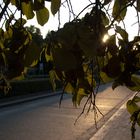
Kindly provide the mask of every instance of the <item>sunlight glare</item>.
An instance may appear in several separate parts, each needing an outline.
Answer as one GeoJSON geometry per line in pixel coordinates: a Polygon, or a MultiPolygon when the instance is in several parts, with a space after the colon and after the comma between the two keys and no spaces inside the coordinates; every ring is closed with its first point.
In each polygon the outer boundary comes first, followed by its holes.
{"type": "Polygon", "coordinates": [[[107,43],[105,42],[109,39],[109,35],[107,34],[105,34],[102,40],[104,44],[105,43],[107,43]]]}

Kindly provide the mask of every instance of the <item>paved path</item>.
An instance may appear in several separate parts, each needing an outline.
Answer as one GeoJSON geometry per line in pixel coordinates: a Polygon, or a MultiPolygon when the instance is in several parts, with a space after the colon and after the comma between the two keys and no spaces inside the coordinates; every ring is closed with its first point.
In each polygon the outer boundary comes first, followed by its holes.
{"type": "MultiPolygon", "coordinates": [[[[130,116],[126,109],[126,105],[124,103],[120,108],[106,123],[94,134],[90,140],[132,140],[131,137],[131,133],[130,126],[131,128],[130,120],[130,116]]],[[[135,133],[135,140],[140,140],[140,127],[137,126],[136,129],[137,129],[135,133]]]]}
{"type": "MultiPolygon", "coordinates": [[[[47,98],[43,98],[39,100],[35,100],[31,102],[27,102],[22,104],[9,107],[1,108],[0,111],[0,140],[89,140],[98,131],[95,127],[94,118],[94,114],[92,111],[86,118],[84,114],[78,121],[75,126],[74,124],[76,117],[81,113],[84,103],[85,99],[79,108],[74,108],[72,104],[70,95],[66,95],[61,107],[60,109],[58,106],[59,96],[55,96],[47,98]]],[[[101,128],[104,124],[120,107],[129,98],[134,94],[124,87],[120,87],[113,91],[109,85],[103,85],[100,90],[98,94],[96,103],[100,110],[104,114],[104,118],[99,114],[97,121],[98,121],[98,128],[101,128]]]]}

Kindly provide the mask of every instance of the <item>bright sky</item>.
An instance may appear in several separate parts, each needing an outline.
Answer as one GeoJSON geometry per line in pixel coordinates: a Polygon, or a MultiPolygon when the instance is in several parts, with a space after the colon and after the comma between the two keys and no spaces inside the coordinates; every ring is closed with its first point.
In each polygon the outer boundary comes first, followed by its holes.
{"type": "MultiPolygon", "coordinates": [[[[37,27],[39,27],[44,37],[48,32],[48,31],[53,30],[57,30],[58,28],[58,15],[57,13],[54,17],[51,13],[52,12],[50,12],[50,16],[49,20],[43,27],[39,25],[38,25],[37,21],[33,19],[28,21],[29,22],[25,25],[32,25],[32,24],[36,26],[37,27]]],[[[80,11],[81,13],[81,11],[86,5],[90,3],[89,0],[71,0],[73,8],[73,10],[75,14],[79,14],[80,11]]],[[[69,21],[69,13],[68,8],[63,6],[63,4],[60,9],[61,26],[61,28],[64,24],[65,23],[69,21]]],[[[49,12],[50,10],[50,3],[47,2],[46,4],[48,9],[49,9],[49,12]]],[[[85,15],[80,15],[83,16],[85,15]]],[[[65,5],[66,6],[66,2],[65,5]]]]}
{"type": "MultiPolygon", "coordinates": [[[[132,8],[127,11],[127,15],[124,21],[124,22],[128,23],[126,24],[126,28],[129,34],[129,38],[132,39],[133,39],[134,36],[137,35],[138,31],[138,26],[137,24],[133,25],[133,24],[137,22],[136,15],[136,13],[134,9],[132,8]]],[[[50,16],[49,21],[42,27],[39,25],[38,25],[36,20],[30,20],[27,25],[33,24],[33,22],[35,26],[39,27],[44,37],[46,36],[44,35],[46,35],[48,31],[53,30],[57,30],[58,28],[58,15],[56,14],[55,16],[51,15],[50,16]]],[[[73,8],[75,14],[77,14],[85,7],[89,4],[90,4],[90,1],[88,0],[71,0],[73,8]]],[[[68,8],[67,8],[63,6],[62,5],[60,9],[61,23],[62,23],[61,26],[66,22],[70,21],[69,20],[69,17],[68,12],[69,14],[68,8]]],[[[47,7],[50,8],[50,6],[48,3],[47,7]]],[[[85,15],[83,14],[82,14],[81,17],[85,15]]]]}
{"type": "MultiPolygon", "coordinates": [[[[34,25],[39,28],[40,28],[41,32],[44,38],[48,32],[49,31],[53,30],[57,30],[58,28],[58,17],[57,13],[54,17],[51,13],[50,16],[50,17],[48,22],[43,26],[38,25],[37,21],[35,20],[37,19],[28,20],[26,26],[34,25]]],[[[129,9],[127,13],[127,15],[124,21],[124,22],[128,23],[126,24],[126,28],[130,35],[129,38],[132,39],[133,37],[133,36],[137,35],[138,31],[138,26],[137,24],[133,25],[133,24],[137,22],[136,15],[136,13],[134,9],[129,9]]],[[[73,8],[74,13],[77,14],[85,7],[89,4],[90,4],[90,1],[88,0],[71,0],[73,8]]],[[[64,23],[68,22],[69,20],[69,12],[67,7],[65,7],[62,5],[60,9],[61,26],[62,27],[64,23]]],[[[48,2],[46,2],[47,7],[50,11],[50,3],[48,2]]],[[[81,16],[82,17],[84,16],[84,12],[81,16]]],[[[67,5],[65,4],[64,4],[65,6],[67,5]]],[[[61,0],[63,1],[65,0],[61,0]]],[[[92,1],[94,0],[90,0],[92,1]]],[[[86,10],[85,12],[87,12],[86,10]]],[[[90,9],[89,10],[90,12],[90,9]]]]}

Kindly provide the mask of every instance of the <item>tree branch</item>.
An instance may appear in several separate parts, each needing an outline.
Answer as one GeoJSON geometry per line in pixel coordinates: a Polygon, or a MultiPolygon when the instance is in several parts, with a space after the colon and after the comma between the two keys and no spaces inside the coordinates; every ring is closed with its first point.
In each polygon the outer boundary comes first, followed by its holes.
{"type": "Polygon", "coordinates": [[[10,0],[7,0],[5,3],[5,5],[0,14],[0,22],[2,18],[10,2],[10,0]]]}

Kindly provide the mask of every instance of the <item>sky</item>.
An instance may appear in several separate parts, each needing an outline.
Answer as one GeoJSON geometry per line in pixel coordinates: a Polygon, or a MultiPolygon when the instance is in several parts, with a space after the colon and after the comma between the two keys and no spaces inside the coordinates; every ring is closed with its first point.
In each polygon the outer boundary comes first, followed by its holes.
{"type": "MultiPolygon", "coordinates": [[[[29,20],[28,19],[28,23],[25,25],[30,25],[34,24],[36,27],[40,28],[41,31],[44,37],[48,32],[48,31],[53,30],[57,30],[58,28],[58,23],[59,25],[58,19],[58,15],[57,13],[54,17],[51,13],[52,12],[50,12],[50,16],[48,22],[43,26],[38,25],[37,21],[35,19],[29,20]]],[[[75,14],[79,14],[79,12],[81,12],[84,7],[90,3],[89,0],[71,0],[73,6],[73,10],[75,14]]],[[[61,23],[61,27],[63,27],[64,23],[68,22],[69,20],[69,12],[67,6],[66,8],[66,3],[60,7],[60,13],[61,23]]],[[[46,5],[49,11],[50,11],[50,7],[50,3],[48,2],[46,2],[46,5]]],[[[82,14],[81,17],[85,15],[83,14],[82,14]]],[[[61,0],[63,1],[65,0],[61,0]]]]}
{"type": "MultiPolygon", "coordinates": [[[[57,30],[58,28],[58,23],[59,25],[58,19],[58,15],[57,13],[54,17],[50,12],[50,17],[48,21],[44,26],[40,26],[37,22],[37,20],[35,18],[31,20],[28,20],[26,26],[34,25],[39,28],[40,28],[41,32],[44,38],[48,32],[49,31],[53,30],[57,30]]],[[[126,28],[129,34],[129,38],[130,40],[133,39],[134,36],[137,35],[138,31],[138,25],[132,25],[137,22],[136,15],[136,14],[135,10],[131,8],[127,11],[127,15],[124,21],[124,22],[128,23],[126,24],[126,28]]],[[[72,0],[71,1],[73,8],[73,10],[75,14],[79,14],[79,12],[81,12],[84,7],[85,7],[89,4],[90,4],[90,0],[72,0]]],[[[68,22],[69,20],[69,13],[68,8],[65,2],[65,4],[61,6],[60,11],[61,27],[63,27],[64,23],[68,22]]],[[[46,5],[49,10],[50,11],[50,3],[48,2],[45,3],[46,5]]],[[[82,14],[81,15],[82,18],[86,12],[91,10],[89,9],[88,9],[82,14]]],[[[95,0],[91,0],[93,3],[94,1],[95,0]]],[[[17,17],[19,16],[18,14],[17,17]]],[[[65,0],[61,0],[63,1],[65,0]]]]}

